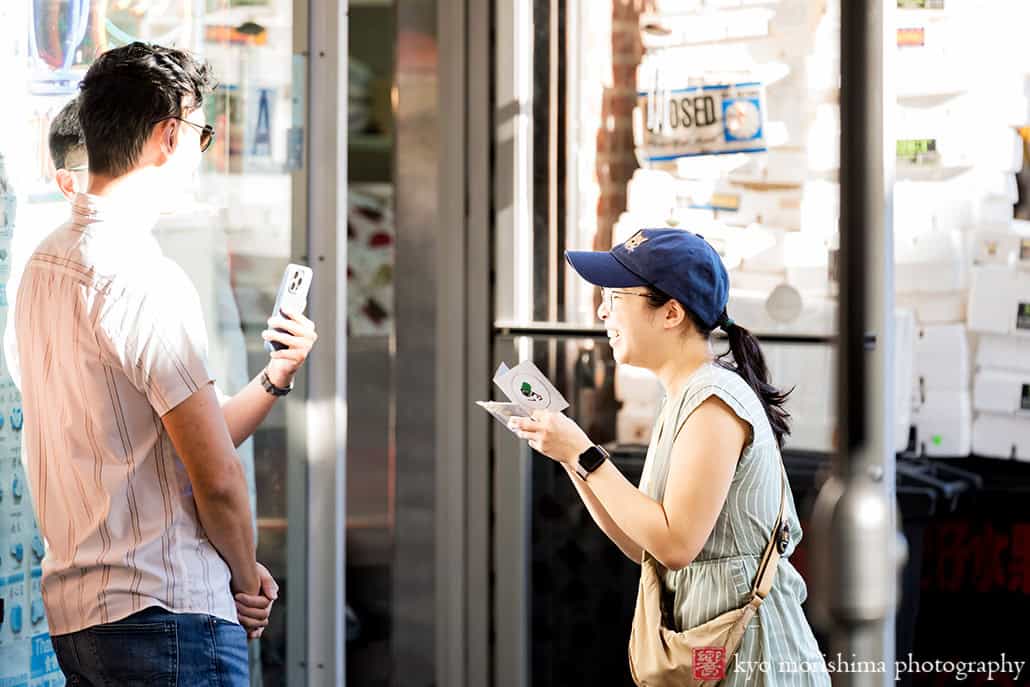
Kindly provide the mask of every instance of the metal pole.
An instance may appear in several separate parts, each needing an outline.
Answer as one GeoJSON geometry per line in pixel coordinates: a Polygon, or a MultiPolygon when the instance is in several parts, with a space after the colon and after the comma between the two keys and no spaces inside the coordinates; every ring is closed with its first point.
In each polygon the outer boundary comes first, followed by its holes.
{"type": "Polygon", "coordinates": [[[347,130],[338,124],[346,119],[348,96],[348,0],[309,3],[308,116],[307,176],[308,258],[317,275],[309,306],[324,343],[313,350],[308,365],[319,373],[307,376],[308,397],[305,411],[307,487],[307,632],[306,684],[315,687],[345,684],[345,641],[346,431],[347,291],[347,130]]]}
{"type": "Polygon", "coordinates": [[[893,613],[896,606],[898,577],[904,546],[898,535],[894,494],[893,409],[893,246],[890,199],[891,173],[885,135],[885,44],[886,0],[841,0],[841,38],[840,287],[838,361],[838,452],[833,461],[832,474],[821,489],[812,515],[811,535],[813,544],[812,605],[816,620],[829,631],[833,685],[884,685],[894,681],[893,613]]]}

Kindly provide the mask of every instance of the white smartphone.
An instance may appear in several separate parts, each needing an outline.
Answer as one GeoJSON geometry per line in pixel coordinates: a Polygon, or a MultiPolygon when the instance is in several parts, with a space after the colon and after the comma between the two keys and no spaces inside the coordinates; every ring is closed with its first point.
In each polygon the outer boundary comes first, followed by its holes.
{"type": "MultiPolygon", "coordinates": [[[[308,295],[313,275],[312,270],[308,267],[290,263],[285,269],[277,294],[273,312],[274,315],[281,315],[284,308],[291,311],[302,313],[306,308],[308,295]]],[[[265,349],[270,353],[275,350],[281,350],[286,347],[282,343],[271,341],[265,341],[265,349]]]]}

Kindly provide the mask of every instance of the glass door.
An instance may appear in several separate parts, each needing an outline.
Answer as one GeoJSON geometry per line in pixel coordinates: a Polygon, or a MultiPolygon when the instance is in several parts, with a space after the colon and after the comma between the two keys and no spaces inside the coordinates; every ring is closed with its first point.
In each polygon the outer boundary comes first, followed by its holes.
{"type": "MultiPolygon", "coordinates": [[[[618,468],[636,483],[663,391],[651,372],[615,364],[596,313],[600,294],[565,265],[564,250],[609,250],[644,228],[680,229],[703,235],[719,252],[730,274],[729,316],[760,339],[775,386],[793,390],[788,407],[794,426],[787,446],[810,477],[834,450],[838,282],[834,265],[838,248],[840,32],[839,2],[781,0],[595,3],[572,0],[530,0],[499,3],[497,73],[498,186],[511,203],[497,203],[495,364],[531,359],[549,376],[571,405],[569,412],[594,440],[608,445],[618,468]]],[[[511,619],[499,631],[498,665],[519,675],[510,684],[558,685],[630,677],[624,656],[639,572],[596,529],[560,470],[497,430],[497,484],[517,485],[517,494],[499,493],[497,540],[516,542],[498,552],[498,618],[511,619]],[[602,631],[583,620],[603,615],[611,620],[602,631]],[[580,581],[600,566],[606,572],[587,586],[580,581]]],[[[799,501],[816,496],[812,480],[796,487],[799,501]]],[[[907,404],[899,404],[898,433],[907,437],[907,404]]],[[[895,385],[898,395],[910,391],[910,378],[901,375],[895,385]]],[[[713,338],[716,354],[728,349],[725,339],[713,338]]]]}
{"type": "MultiPolygon", "coordinates": [[[[3,207],[0,234],[0,283],[18,271],[39,240],[68,216],[68,205],[55,184],[55,167],[48,148],[48,132],[63,107],[76,96],[77,84],[92,61],[105,50],[137,40],[187,48],[210,62],[219,86],[204,105],[208,122],[216,128],[215,142],[205,154],[191,200],[172,215],[162,217],[155,231],[164,252],[181,265],[196,285],[203,307],[210,344],[209,363],[220,388],[232,395],[260,372],[267,360],[260,335],[272,310],[277,286],[287,262],[305,262],[306,228],[303,221],[302,129],[306,115],[304,63],[294,59],[296,15],[308,3],[289,0],[15,0],[0,7],[0,70],[5,76],[5,106],[0,114],[3,207]]],[[[303,472],[290,471],[291,460],[304,459],[303,389],[276,407],[254,436],[239,448],[255,513],[258,556],[280,583],[280,597],[261,643],[252,643],[253,684],[286,685],[287,653],[303,655],[304,632],[287,632],[287,617],[305,619],[305,559],[291,547],[302,541],[305,524],[292,522],[288,505],[291,492],[304,494],[303,472]]],[[[0,684],[62,685],[50,648],[38,586],[42,542],[33,524],[19,459],[19,421],[0,424],[0,597],[5,601],[6,619],[0,627],[0,684]]],[[[0,382],[0,408],[5,418],[20,417],[18,395],[4,369],[0,382]]]]}

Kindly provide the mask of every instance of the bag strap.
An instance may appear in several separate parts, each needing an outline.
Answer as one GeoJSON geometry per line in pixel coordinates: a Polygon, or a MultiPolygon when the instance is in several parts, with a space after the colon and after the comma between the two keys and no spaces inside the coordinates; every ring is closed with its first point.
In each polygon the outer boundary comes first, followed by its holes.
{"type": "MultiPolygon", "coordinates": [[[[781,498],[779,514],[760,562],[751,591],[752,598],[765,599],[770,592],[781,555],[786,550],[789,539],[789,526],[783,523],[785,513],[787,488],[786,469],[781,453],[780,457],[781,475],[781,498]]],[[[659,442],[664,431],[666,418],[663,412],[658,430],[659,434],[659,442]]],[[[657,565],[657,560],[645,549],[642,556],[642,564],[646,563],[649,556],[657,565]]]]}
{"type": "Polygon", "coordinates": [[[786,550],[789,539],[789,526],[783,522],[785,513],[787,483],[785,473],[785,468],[781,460],[781,502],[779,514],[760,563],[758,569],[752,589],[752,597],[756,596],[761,599],[765,599],[770,592],[781,555],[786,550]]]}

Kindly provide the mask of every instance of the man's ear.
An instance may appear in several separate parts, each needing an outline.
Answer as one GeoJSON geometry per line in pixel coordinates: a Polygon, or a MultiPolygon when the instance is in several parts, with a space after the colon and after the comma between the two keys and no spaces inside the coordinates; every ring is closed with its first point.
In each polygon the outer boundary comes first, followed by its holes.
{"type": "Polygon", "coordinates": [[[58,187],[64,197],[70,201],[74,200],[76,194],[85,190],[79,187],[75,174],[63,168],[57,170],[55,180],[58,187]]]}
{"type": "Polygon", "coordinates": [[[167,119],[156,124],[152,136],[152,140],[157,140],[157,152],[159,156],[158,164],[162,164],[165,160],[173,154],[177,147],[180,131],[180,122],[174,119],[167,119]]]}

